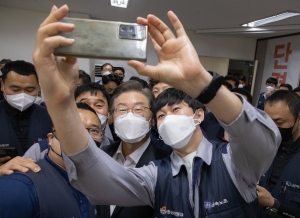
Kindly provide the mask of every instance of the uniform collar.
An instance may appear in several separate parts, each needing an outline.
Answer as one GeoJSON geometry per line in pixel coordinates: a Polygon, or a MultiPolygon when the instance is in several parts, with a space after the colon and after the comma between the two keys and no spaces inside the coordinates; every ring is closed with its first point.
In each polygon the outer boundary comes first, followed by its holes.
{"type": "Polygon", "coordinates": [[[64,178],[67,182],[68,184],[69,182],[68,175],[66,171],[59,166],[49,158],[48,153],[48,151],[45,155],[45,160],[57,170],[64,178]]]}
{"type": "MultiPolygon", "coordinates": [[[[202,140],[199,145],[195,157],[199,157],[200,158],[208,165],[212,164],[211,163],[212,157],[212,149],[213,147],[211,143],[203,136],[202,140]]],[[[174,150],[170,156],[171,160],[172,175],[175,176],[179,173],[182,166],[185,165],[185,162],[174,150]]]]}

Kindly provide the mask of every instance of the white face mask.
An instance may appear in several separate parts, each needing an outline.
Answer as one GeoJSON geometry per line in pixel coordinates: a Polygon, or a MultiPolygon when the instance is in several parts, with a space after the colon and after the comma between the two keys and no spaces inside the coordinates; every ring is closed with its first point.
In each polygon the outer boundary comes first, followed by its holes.
{"type": "Polygon", "coordinates": [[[243,84],[239,84],[238,87],[239,88],[243,88],[243,84]]]}
{"type": "Polygon", "coordinates": [[[275,88],[274,90],[274,87],[270,86],[268,86],[267,85],[266,90],[270,92],[274,92],[275,88]]]}
{"type": "Polygon", "coordinates": [[[104,126],[103,126],[107,120],[107,116],[105,116],[101,114],[97,113],[98,117],[101,122],[102,128],[104,128],[104,126]]]}
{"type": "Polygon", "coordinates": [[[103,76],[110,75],[112,73],[108,71],[107,71],[102,74],[103,76]]]}
{"type": "Polygon", "coordinates": [[[23,93],[19,93],[21,94],[11,95],[6,95],[5,93],[6,99],[6,101],[13,107],[21,111],[23,111],[30,107],[34,102],[35,101],[37,96],[33,96],[23,93]]]}
{"type": "Polygon", "coordinates": [[[135,115],[131,112],[130,112],[126,114],[128,115],[122,115],[116,118],[114,122],[114,126],[116,135],[123,141],[129,143],[135,143],[141,141],[146,135],[149,131],[150,130],[149,123],[151,119],[148,122],[144,117],[136,115],[135,115]]]}
{"type": "Polygon", "coordinates": [[[164,118],[164,119],[160,126],[159,125],[158,131],[161,137],[164,142],[165,143],[175,149],[179,149],[182,148],[187,145],[191,138],[193,134],[196,127],[200,122],[196,124],[194,121],[194,116],[178,115],[169,115],[164,118]]]}
{"type": "Polygon", "coordinates": [[[36,104],[40,105],[43,101],[42,97],[37,96],[35,101],[33,102],[36,104]]]}

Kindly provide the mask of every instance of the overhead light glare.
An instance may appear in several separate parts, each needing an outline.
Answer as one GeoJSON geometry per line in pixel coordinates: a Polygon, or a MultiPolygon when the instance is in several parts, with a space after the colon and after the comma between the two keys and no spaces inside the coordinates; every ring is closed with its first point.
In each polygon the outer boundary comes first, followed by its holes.
{"type": "Polygon", "coordinates": [[[125,8],[127,8],[129,0],[110,0],[111,4],[111,6],[125,8]]]}
{"type": "Polygon", "coordinates": [[[244,27],[256,27],[264,25],[270,23],[286,19],[291,17],[298,16],[300,15],[300,13],[292,12],[286,12],[277,15],[262,19],[245,24],[241,25],[244,27]]]}

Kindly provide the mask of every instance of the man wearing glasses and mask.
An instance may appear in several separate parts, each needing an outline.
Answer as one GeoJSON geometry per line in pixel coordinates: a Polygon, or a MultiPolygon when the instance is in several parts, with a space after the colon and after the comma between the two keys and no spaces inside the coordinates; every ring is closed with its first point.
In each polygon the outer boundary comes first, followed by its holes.
{"type": "MultiPolygon", "coordinates": [[[[154,101],[154,97],[150,90],[144,89],[140,83],[136,81],[127,81],[120,85],[115,91],[113,96],[112,96],[110,109],[112,118],[114,123],[115,132],[122,141],[111,145],[102,147],[102,149],[116,160],[120,164],[126,168],[138,168],[148,164],[151,160],[165,158],[168,154],[168,153],[155,145],[153,141],[150,138],[150,131],[153,121],[153,114],[150,107],[154,101]]],[[[148,218],[153,217],[153,210],[150,206],[130,207],[118,207],[113,205],[109,206],[98,206],[98,212],[100,216],[105,218],[114,217],[114,218],[127,217],[136,218],[141,217],[148,218]]]]}
{"type": "MultiPolygon", "coordinates": [[[[38,173],[34,173],[41,169],[34,169],[35,172],[24,170],[20,163],[30,162],[28,160],[20,157],[15,158],[4,165],[0,168],[2,173],[9,174],[9,171],[4,172],[3,167],[12,170],[18,170],[23,173],[16,173],[6,176],[0,176],[0,217],[21,217],[25,218],[44,217],[55,217],[59,218],[72,217],[92,218],[97,217],[97,212],[96,207],[91,205],[85,195],[70,186],[64,162],[62,158],[62,153],[60,143],[60,137],[53,128],[52,132],[47,134],[49,140],[39,142],[41,148],[46,146],[43,157],[36,157],[37,160],[40,159],[37,163],[42,170],[38,173]],[[12,168],[13,164],[16,167],[18,164],[18,168],[12,168]]],[[[101,124],[94,110],[85,103],[77,103],[78,113],[86,129],[94,140],[98,147],[101,143],[101,124]]],[[[29,157],[36,158],[27,154],[24,155],[29,157]]]]}

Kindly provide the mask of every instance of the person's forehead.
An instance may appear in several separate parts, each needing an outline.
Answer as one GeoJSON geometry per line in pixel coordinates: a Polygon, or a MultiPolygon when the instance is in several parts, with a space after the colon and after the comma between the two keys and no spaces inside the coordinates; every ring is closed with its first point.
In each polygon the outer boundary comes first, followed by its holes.
{"type": "Polygon", "coordinates": [[[153,89],[157,88],[156,89],[166,88],[164,87],[169,87],[169,85],[165,83],[161,82],[160,82],[153,86],[153,89]]]}
{"type": "Polygon", "coordinates": [[[289,117],[293,116],[293,115],[290,110],[288,106],[287,106],[285,102],[281,101],[280,101],[271,105],[267,103],[265,105],[264,110],[272,119],[276,119],[276,118],[280,117],[288,119],[289,117]]]}
{"type": "Polygon", "coordinates": [[[116,72],[114,73],[122,73],[123,75],[123,71],[118,69],[114,71],[116,72]]]}
{"type": "Polygon", "coordinates": [[[15,85],[24,87],[27,86],[36,86],[38,84],[36,76],[33,74],[31,74],[27,76],[21,75],[13,71],[10,71],[6,76],[5,83],[9,83],[15,85]]]}
{"type": "Polygon", "coordinates": [[[91,111],[82,109],[78,109],[78,112],[80,116],[82,122],[84,123],[85,127],[87,127],[87,125],[92,125],[90,124],[98,125],[99,127],[100,123],[99,119],[97,115],[91,111]]]}
{"type": "Polygon", "coordinates": [[[102,92],[100,90],[95,93],[94,92],[92,93],[89,91],[85,92],[81,94],[80,94],[76,100],[85,98],[91,100],[102,100],[106,102],[107,102],[107,100],[102,92]]]}
{"type": "Polygon", "coordinates": [[[184,109],[190,109],[191,111],[194,110],[190,107],[189,106],[186,102],[182,101],[181,102],[173,104],[174,105],[169,105],[167,104],[163,106],[159,111],[158,109],[158,113],[160,111],[168,111],[173,109],[173,107],[179,106],[184,109]]]}
{"type": "Polygon", "coordinates": [[[117,97],[115,101],[115,105],[122,104],[130,104],[143,103],[144,105],[148,105],[149,103],[148,98],[143,94],[139,92],[131,91],[123,93],[117,97]]]}

